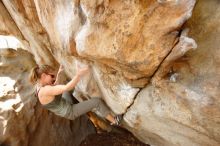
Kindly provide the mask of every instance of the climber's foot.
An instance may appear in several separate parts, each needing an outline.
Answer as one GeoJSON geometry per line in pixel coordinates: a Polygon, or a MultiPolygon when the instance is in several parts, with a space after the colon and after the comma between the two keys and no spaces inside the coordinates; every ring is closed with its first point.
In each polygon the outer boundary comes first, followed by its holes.
{"type": "Polygon", "coordinates": [[[116,115],[114,118],[114,122],[111,123],[111,125],[118,126],[120,126],[122,119],[123,118],[122,115],[116,115]]]}

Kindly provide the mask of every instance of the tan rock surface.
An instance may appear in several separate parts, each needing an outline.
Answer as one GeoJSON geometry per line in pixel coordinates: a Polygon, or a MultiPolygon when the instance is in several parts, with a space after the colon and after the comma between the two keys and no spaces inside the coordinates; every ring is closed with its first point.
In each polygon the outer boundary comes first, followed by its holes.
{"type": "MultiPolygon", "coordinates": [[[[34,4],[32,0],[25,1],[21,1],[17,0],[13,1],[3,0],[2,2],[8,11],[10,15],[13,19],[20,31],[26,40],[28,41],[29,45],[26,46],[29,51],[33,54],[38,64],[44,64],[57,65],[57,62],[55,61],[54,56],[53,58],[50,51],[49,51],[51,47],[48,38],[47,34],[42,27],[37,16],[36,9],[34,4]]],[[[6,18],[6,22],[8,21],[6,18]]],[[[3,23],[5,23],[4,20],[3,23]]]]}
{"type": "Polygon", "coordinates": [[[135,134],[141,141],[154,145],[194,145],[215,146],[220,145],[220,136],[219,124],[220,120],[219,93],[219,31],[220,17],[218,0],[207,1],[203,0],[198,0],[195,8],[195,0],[151,0],[147,1],[137,0],[80,0],[48,1],[38,0],[18,1],[2,0],[4,7],[0,5],[0,9],[4,9],[4,16],[0,16],[0,20],[4,20],[0,30],[2,34],[9,33],[18,37],[20,32],[24,38],[29,44],[26,48],[33,54],[37,64],[47,63],[57,66],[57,62],[64,65],[65,71],[69,77],[73,77],[76,71],[76,64],[91,65],[91,72],[80,83],[76,88],[75,96],[80,100],[82,94],[87,98],[101,96],[115,113],[125,113],[124,126],[135,134]],[[192,13],[193,17],[186,23],[192,13]],[[188,31],[184,28],[189,28],[189,36],[187,36],[188,31]],[[14,28],[15,24],[20,31],[14,28]]]}
{"type": "MultiPolygon", "coordinates": [[[[126,114],[125,118],[131,130],[141,139],[154,145],[161,145],[165,146],[176,145],[181,145],[186,146],[190,145],[197,146],[216,146],[220,145],[220,123],[219,88],[220,77],[219,70],[219,62],[220,58],[219,45],[220,33],[219,24],[220,26],[219,4],[218,0],[211,1],[199,0],[194,10],[193,17],[189,20],[185,26],[190,28],[190,37],[194,38],[198,45],[198,49],[189,52],[177,60],[173,60],[178,53],[172,53],[179,49],[174,49],[165,60],[152,80],[155,86],[149,85],[138,94],[134,104],[126,114]]],[[[182,46],[179,50],[185,49],[182,46]]]]}

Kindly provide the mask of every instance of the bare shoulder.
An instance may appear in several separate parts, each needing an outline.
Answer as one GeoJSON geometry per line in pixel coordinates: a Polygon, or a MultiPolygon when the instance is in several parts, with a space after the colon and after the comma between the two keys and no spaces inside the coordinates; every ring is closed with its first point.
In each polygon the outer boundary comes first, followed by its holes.
{"type": "Polygon", "coordinates": [[[51,87],[49,86],[44,86],[46,87],[41,87],[41,88],[38,94],[38,97],[41,104],[47,104],[53,101],[55,97],[56,96],[52,96],[48,94],[49,90],[51,87]]]}

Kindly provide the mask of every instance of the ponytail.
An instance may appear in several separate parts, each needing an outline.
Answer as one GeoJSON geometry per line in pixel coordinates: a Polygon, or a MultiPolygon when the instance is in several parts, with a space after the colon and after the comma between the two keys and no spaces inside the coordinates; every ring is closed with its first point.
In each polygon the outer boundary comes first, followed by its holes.
{"type": "Polygon", "coordinates": [[[31,69],[31,71],[29,75],[29,81],[33,84],[37,84],[35,83],[39,80],[37,79],[40,79],[42,73],[49,73],[54,71],[55,69],[52,67],[48,65],[39,65],[41,66],[37,66],[31,69]]]}
{"type": "Polygon", "coordinates": [[[29,80],[32,84],[36,84],[37,81],[39,77],[39,70],[38,72],[39,68],[37,65],[36,67],[32,68],[29,76],[29,80]]]}

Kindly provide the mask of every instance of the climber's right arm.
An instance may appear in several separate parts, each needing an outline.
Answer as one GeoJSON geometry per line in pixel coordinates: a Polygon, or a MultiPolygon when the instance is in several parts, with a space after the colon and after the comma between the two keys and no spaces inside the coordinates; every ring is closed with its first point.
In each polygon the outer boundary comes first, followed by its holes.
{"type": "Polygon", "coordinates": [[[63,93],[63,92],[72,90],[80,80],[80,78],[88,72],[88,67],[85,68],[81,69],[76,73],[76,74],[72,80],[70,81],[65,85],[57,85],[53,86],[49,85],[42,88],[41,91],[41,95],[44,96],[55,96],[63,93]]]}

